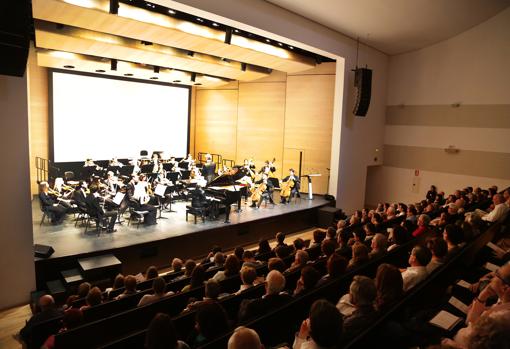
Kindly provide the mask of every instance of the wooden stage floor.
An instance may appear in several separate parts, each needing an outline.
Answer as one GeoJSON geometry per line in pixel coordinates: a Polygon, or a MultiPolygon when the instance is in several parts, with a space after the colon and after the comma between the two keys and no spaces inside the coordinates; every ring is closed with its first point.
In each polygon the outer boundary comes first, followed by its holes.
{"type": "MultiPolygon", "coordinates": [[[[127,227],[127,219],[122,225],[116,224],[117,231],[113,233],[102,233],[98,236],[96,232],[90,229],[85,233],[85,226],[75,227],[73,216],[69,215],[63,224],[55,226],[46,221],[40,226],[40,222],[42,215],[37,198],[33,200],[33,226],[34,244],[51,245],[55,251],[50,259],[89,254],[102,251],[109,251],[126,247],[175,238],[190,234],[201,233],[201,240],[207,240],[210,245],[215,244],[215,235],[210,236],[212,232],[225,228],[232,229],[236,226],[286,215],[318,208],[329,203],[321,195],[315,195],[313,200],[308,200],[304,196],[286,205],[279,204],[274,206],[269,203],[266,207],[262,206],[258,209],[254,209],[243,203],[242,212],[236,213],[233,209],[230,218],[231,224],[225,224],[223,220],[224,214],[217,221],[207,221],[203,224],[200,219],[195,225],[191,214],[188,223],[185,218],[185,202],[175,202],[171,208],[177,212],[163,212],[164,219],[158,219],[158,224],[146,227],[142,223],[138,229],[135,223],[127,227]]],[[[254,236],[252,241],[257,241],[259,237],[254,236]]],[[[274,230],[269,235],[274,236],[274,230]]]]}

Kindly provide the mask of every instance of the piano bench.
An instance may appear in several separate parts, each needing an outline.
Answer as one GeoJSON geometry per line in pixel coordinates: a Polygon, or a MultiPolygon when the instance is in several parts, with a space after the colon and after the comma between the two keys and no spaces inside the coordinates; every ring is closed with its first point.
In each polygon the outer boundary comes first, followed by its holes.
{"type": "Polygon", "coordinates": [[[186,208],[186,221],[188,221],[188,214],[192,214],[194,217],[194,224],[198,223],[197,222],[197,216],[201,217],[203,222],[205,223],[205,213],[204,208],[188,206],[186,208]]]}

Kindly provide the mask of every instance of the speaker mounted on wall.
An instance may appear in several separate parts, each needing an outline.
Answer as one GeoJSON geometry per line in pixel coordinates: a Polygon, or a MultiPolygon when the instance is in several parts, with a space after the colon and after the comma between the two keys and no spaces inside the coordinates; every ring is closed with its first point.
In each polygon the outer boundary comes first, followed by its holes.
{"type": "Polygon", "coordinates": [[[371,94],[372,70],[367,68],[357,68],[354,70],[355,74],[355,79],[354,83],[356,88],[356,99],[353,112],[356,116],[360,116],[365,117],[369,109],[371,94]]]}

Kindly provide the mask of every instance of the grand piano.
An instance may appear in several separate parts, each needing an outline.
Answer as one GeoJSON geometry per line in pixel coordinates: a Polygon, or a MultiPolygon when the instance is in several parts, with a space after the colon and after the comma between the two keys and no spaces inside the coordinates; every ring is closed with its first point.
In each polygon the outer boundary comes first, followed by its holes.
{"type": "Polygon", "coordinates": [[[248,174],[245,168],[236,166],[226,173],[219,176],[212,180],[205,188],[206,197],[212,202],[213,210],[216,210],[217,214],[222,213],[224,208],[225,214],[225,222],[229,223],[230,206],[236,202],[239,210],[241,209],[241,196],[246,194],[247,186],[237,182],[248,174]]]}

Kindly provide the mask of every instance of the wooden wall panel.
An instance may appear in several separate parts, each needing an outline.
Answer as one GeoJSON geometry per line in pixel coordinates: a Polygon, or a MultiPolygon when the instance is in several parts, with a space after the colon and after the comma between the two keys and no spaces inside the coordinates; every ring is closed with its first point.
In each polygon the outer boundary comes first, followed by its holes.
{"type": "MultiPolygon", "coordinates": [[[[314,193],[326,193],[328,178],[328,170],[330,163],[333,111],[335,75],[297,75],[287,77],[285,123],[285,148],[292,157],[285,161],[286,165],[296,166],[295,152],[289,149],[303,149],[303,161],[302,174],[315,173],[321,173],[322,177],[314,179],[314,193]]],[[[304,190],[307,186],[306,179],[302,186],[304,190]]]]}
{"type": "Polygon", "coordinates": [[[259,168],[265,160],[270,160],[276,158],[277,175],[281,176],[282,161],[283,155],[283,147],[285,104],[285,82],[265,82],[263,83],[239,83],[239,99],[237,133],[237,163],[242,163],[244,158],[253,158],[256,162],[256,166],[259,168]]]}
{"type": "Polygon", "coordinates": [[[220,154],[227,159],[235,159],[236,151],[236,137],[238,90],[196,90],[195,113],[195,153],[202,152],[207,152],[220,154]]]}
{"type": "Polygon", "coordinates": [[[36,56],[35,49],[31,46],[29,55],[29,59],[27,68],[29,89],[29,114],[30,166],[31,195],[35,195],[38,193],[37,180],[37,176],[35,164],[35,159],[37,156],[47,159],[49,158],[49,128],[48,105],[49,101],[48,88],[48,73],[47,68],[38,66],[36,56]]]}

